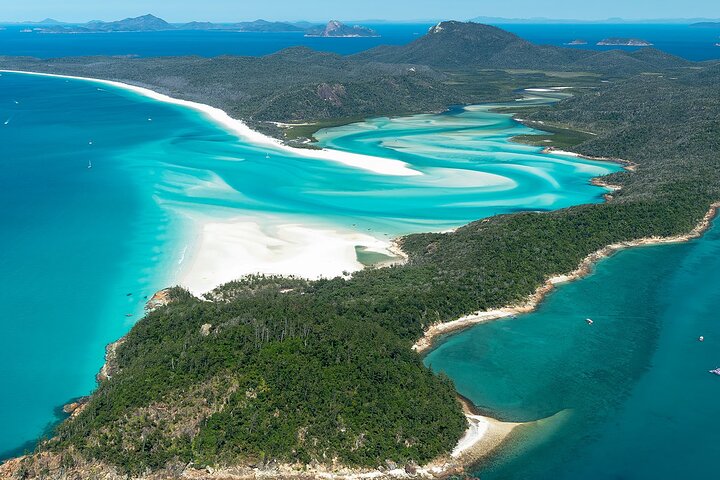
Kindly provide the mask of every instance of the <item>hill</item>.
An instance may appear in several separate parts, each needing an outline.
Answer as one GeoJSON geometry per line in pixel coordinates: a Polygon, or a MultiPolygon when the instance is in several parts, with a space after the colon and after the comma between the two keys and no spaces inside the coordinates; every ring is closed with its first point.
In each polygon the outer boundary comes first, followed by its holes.
{"type": "Polygon", "coordinates": [[[431,28],[426,35],[407,45],[399,46],[381,46],[356,55],[359,60],[392,63],[415,63],[429,65],[442,70],[473,69],[481,68],[488,69],[580,70],[607,73],[637,73],[665,68],[671,63],[688,64],[677,57],[658,51],[648,55],[640,55],[619,51],[603,52],[604,56],[589,50],[536,45],[497,27],[475,23],[452,22],[442,22],[431,28]]]}
{"type": "Polygon", "coordinates": [[[148,31],[169,30],[175,28],[165,20],[149,14],[143,16],[131,18],[127,18],[123,20],[108,22],[97,21],[86,24],[85,27],[94,30],[108,32],[141,31],[148,31]]]}

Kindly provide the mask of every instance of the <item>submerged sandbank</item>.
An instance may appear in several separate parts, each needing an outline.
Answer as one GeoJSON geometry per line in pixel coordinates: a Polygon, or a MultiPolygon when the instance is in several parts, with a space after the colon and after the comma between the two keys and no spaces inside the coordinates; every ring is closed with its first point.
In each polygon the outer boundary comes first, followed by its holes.
{"type": "Polygon", "coordinates": [[[0,72],[13,73],[69,79],[93,82],[127,90],[158,101],[187,107],[202,113],[240,138],[261,145],[291,153],[295,155],[311,159],[338,162],[345,165],[383,175],[404,176],[423,175],[419,171],[412,169],[404,162],[397,160],[326,149],[314,150],[294,148],[284,144],[280,141],[253,130],[240,120],[234,119],[221,109],[204,104],[175,98],[154,91],[147,88],[115,81],[76,76],[0,69],[0,72]]]}

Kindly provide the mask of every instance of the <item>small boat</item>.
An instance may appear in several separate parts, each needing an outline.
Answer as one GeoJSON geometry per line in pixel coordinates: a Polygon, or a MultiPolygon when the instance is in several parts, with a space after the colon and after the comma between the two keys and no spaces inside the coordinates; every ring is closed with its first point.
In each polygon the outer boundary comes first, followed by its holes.
{"type": "Polygon", "coordinates": [[[270,155],[268,154],[267,153],[265,158],[268,159],[270,158],[270,155]]]}
{"type": "Polygon", "coordinates": [[[4,123],[4,125],[8,125],[9,124],[11,119],[7,119],[4,123]]]}
{"type": "Polygon", "coordinates": [[[709,374],[710,373],[720,376],[720,368],[717,368],[713,370],[709,370],[709,374]]]}
{"type": "Polygon", "coordinates": [[[90,169],[92,168],[92,165],[91,160],[88,160],[88,163],[87,168],[90,169]]]}
{"type": "Polygon", "coordinates": [[[704,342],[704,336],[700,336],[698,339],[699,342],[704,342]]]}
{"type": "Polygon", "coordinates": [[[592,319],[588,318],[586,318],[586,323],[589,325],[591,325],[595,322],[592,319]]]}
{"type": "Polygon", "coordinates": [[[124,316],[128,317],[132,317],[135,315],[133,314],[127,314],[124,316]]]}

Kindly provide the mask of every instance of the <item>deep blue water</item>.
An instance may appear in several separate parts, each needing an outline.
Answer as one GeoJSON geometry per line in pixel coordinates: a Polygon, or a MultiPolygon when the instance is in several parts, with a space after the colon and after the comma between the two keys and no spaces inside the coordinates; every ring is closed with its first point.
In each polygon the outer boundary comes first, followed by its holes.
{"type": "Polygon", "coordinates": [[[624,47],[596,46],[597,42],[609,37],[634,38],[650,41],[656,48],[693,61],[699,61],[720,58],[720,48],[714,45],[720,41],[720,28],[701,28],[675,24],[511,24],[497,25],[534,43],[561,46],[578,38],[587,41],[588,45],[568,47],[602,51],[614,49],[634,50],[638,48],[624,47]]]}
{"type": "Polygon", "coordinates": [[[23,27],[14,25],[6,26],[6,31],[0,31],[0,55],[10,55],[33,56],[43,58],[85,55],[117,55],[162,56],[195,55],[209,57],[228,54],[252,56],[267,55],[289,47],[301,45],[317,50],[345,54],[356,53],[380,45],[393,45],[406,44],[427,32],[430,24],[380,24],[368,26],[382,34],[381,38],[307,38],[301,33],[294,32],[274,33],[249,33],[198,31],[136,32],[82,34],[55,34],[21,33],[23,27]]]}
{"type": "MultiPolygon", "coordinates": [[[[302,45],[318,50],[346,54],[356,53],[380,45],[401,45],[411,42],[427,32],[430,24],[382,24],[367,24],[381,34],[381,38],[305,38],[302,33],[249,33],[184,31],[92,34],[55,34],[21,33],[22,26],[10,25],[0,32],[0,55],[24,55],[44,58],[83,55],[136,55],[140,56],[195,55],[209,57],[227,54],[257,56],[269,54],[288,47],[302,45]]],[[[719,29],[695,28],[688,25],[626,24],[613,25],[585,24],[506,24],[498,26],[535,43],[561,46],[575,39],[586,39],[590,44],[578,48],[604,50],[623,47],[600,47],[593,44],[606,37],[635,37],[653,42],[656,48],[693,60],[720,59],[720,48],[713,45],[720,41],[719,29]]]]}
{"type": "Polygon", "coordinates": [[[720,378],[708,372],[720,366],[720,320],[716,312],[720,297],[720,227],[717,223],[704,237],[689,243],[629,249],[601,262],[590,277],[559,287],[531,314],[479,325],[450,337],[424,359],[434,370],[445,372],[454,380],[459,391],[481,408],[505,420],[523,422],[546,421],[519,427],[517,439],[477,470],[483,480],[582,480],[627,479],[637,480],[682,479],[695,480],[717,478],[716,463],[720,455],[720,416],[718,412],[720,378]],[[594,320],[592,327],[585,323],[588,317],[594,320]]]}

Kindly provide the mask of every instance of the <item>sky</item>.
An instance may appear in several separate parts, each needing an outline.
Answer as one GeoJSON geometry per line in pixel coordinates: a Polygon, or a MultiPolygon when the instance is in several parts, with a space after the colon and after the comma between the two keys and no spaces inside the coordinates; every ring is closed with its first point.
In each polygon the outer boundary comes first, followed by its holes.
{"type": "Polygon", "coordinates": [[[40,20],[49,17],[64,21],[114,20],[151,13],[172,22],[191,21],[238,21],[262,18],[269,20],[305,20],[316,21],[333,19],[348,20],[376,19],[410,21],[415,20],[467,20],[478,16],[516,18],[544,17],[548,18],[592,20],[620,17],[627,19],[670,18],[720,18],[720,0],[603,0],[599,1],[571,0],[358,0],[351,1],[333,0],[200,0],[0,0],[0,21],[40,20]]]}

